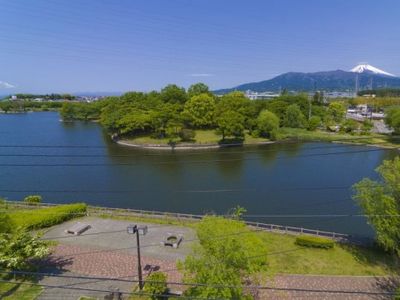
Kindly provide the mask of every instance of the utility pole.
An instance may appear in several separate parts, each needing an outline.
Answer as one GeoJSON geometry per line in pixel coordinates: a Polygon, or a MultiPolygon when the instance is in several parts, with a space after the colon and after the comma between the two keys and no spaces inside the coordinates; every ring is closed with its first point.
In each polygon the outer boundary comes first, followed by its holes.
{"type": "Polygon", "coordinates": [[[147,226],[129,225],[127,229],[128,234],[136,234],[137,250],[137,257],[138,261],[137,263],[138,267],[139,287],[140,290],[143,290],[144,283],[143,282],[143,277],[141,264],[140,245],[140,241],[139,234],[144,235],[146,234],[148,229],[147,226]]]}

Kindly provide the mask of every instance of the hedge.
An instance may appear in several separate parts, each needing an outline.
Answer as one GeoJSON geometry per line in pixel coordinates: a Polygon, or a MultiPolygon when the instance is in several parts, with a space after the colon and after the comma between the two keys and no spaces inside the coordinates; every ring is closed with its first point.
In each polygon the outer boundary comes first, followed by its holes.
{"type": "Polygon", "coordinates": [[[328,249],[333,248],[335,243],[333,240],[326,238],[319,237],[307,235],[301,235],[296,238],[295,244],[301,246],[317,248],[321,248],[328,249]]]}
{"type": "Polygon", "coordinates": [[[86,215],[87,205],[83,203],[77,203],[75,204],[63,205],[47,208],[36,209],[30,210],[22,210],[10,212],[9,215],[12,221],[16,227],[23,227],[29,230],[39,229],[52,226],[66,221],[78,217],[86,215]]]}

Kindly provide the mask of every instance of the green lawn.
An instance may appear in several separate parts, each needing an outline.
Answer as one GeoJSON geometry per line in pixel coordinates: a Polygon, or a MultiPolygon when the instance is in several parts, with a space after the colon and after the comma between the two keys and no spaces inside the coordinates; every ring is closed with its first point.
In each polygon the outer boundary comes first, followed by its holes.
{"type": "Polygon", "coordinates": [[[370,249],[347,245],[336,244],[333,249],[322,249],[302,247],[295,245],[295,236],[286,235],[264,232],[260,233],[260,236],[266,243],[268,251],[269,273],[276,274],[280,273],[297,274],[304,274],[345,275],[387,275],[400,271],[400,262],[399,258],[386,254],[379,250],[370,249]]]}
{"type": "MultiPolygon", "coordinates": [[[[195,130],[195,139],[191,142],[187,142],[185,143],[206,144],[217,144],[221,141],[222,135],[217,134],[215,130],[195,130]]],[[[126,139],[126,141],[137,144],[154,144],[167,145],[171,140],[167,138],[157,139],[159,138],[154,138],[150,136],[139,136],[132,138],[126,139]]],[[[250,135],[246,131],[245,135],[245,139],[244,144],[251,144],[268,141],[268,140],[264,138],[254,137],[250,135]]]]}
{"type": "MultiPolygon", "coordinates": [[[[41,286],[36,285],[20,284],[8,283],[4,283],[0,282],[0,299],[5,299],[9,300],[13,299],[24,300],[31,300],[35,299],[39,296],[43,289],[41,286]]],[[[0,278],[4,280],[1,276],[0,278]]]]}
{"type": "Polygon", "coordinates": [[[392,137],[388,135],[379,134],[361,135],[354,134],[354,135],[342,133],[336,133],[324,131],[316,130],[318,131],[309,131],[304,129],[294,128],[280,128],[278,138],[279,140],[290,139],[296,139],[302,141],[325,141],[330,142],[339,141],[344,143],[359,144],[378,145],[381,147],[386,147],[391,148],[400,146],[400,139],[397,137],[392,137]]]}

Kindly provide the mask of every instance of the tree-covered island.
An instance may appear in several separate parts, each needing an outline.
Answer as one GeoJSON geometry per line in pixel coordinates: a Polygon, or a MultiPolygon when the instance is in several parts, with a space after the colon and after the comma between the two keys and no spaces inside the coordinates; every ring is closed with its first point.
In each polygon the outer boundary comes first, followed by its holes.
{"type": "MultiPolygon", "coordinates": [[[[277,98],[266,100],[249,100],[242,92],[234,92],[220,96],[214,95],[204,83],[198,83],[191,86],[186,90],[173,84],[165,86],[161,91],[154,91],[146,93],[140,92],[128,92],[119,97],[108,97],[100,101],[88,103],[65,102],[60,111],[63,121],[80,120],[97,121],[116,139],[138,145],[167,145],[226,144],[257,143],[296,137],[301,139],[312,140],[328,140],[347,139],[352,140],[361,135],[365,138],[370,132],[372,125],[371,121],[358,122],[354,120],[345,118],[347,101],[338,101],[324,102],[318,93],[313,98],[305,94],[292,95],[284,92],[277,98]]],[[[372,135],[370,139],[371,143],[381,138],[382,136],[372,135]]]]}

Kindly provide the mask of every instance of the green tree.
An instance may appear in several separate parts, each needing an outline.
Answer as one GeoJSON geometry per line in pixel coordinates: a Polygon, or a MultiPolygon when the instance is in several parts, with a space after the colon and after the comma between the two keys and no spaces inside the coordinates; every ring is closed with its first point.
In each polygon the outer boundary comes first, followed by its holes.
{"type": "Polygon", "coordinates": [[[361,129],[361,133],[364,134],[369,134],[373,127],[373,123],[369,119],[365,119],[362,124],[361,129]]]}
{"type": "Polygon", "coordinates": [[[73,103],[68,102],[64,102],[61,108],[60,113],[61,116],[64,121],[66,121],[73,120],[75,116],[75,111],[73,103]]]}
{"type": "Polygon", "coordinates": [[[13,229],[13,224],[11,219],[8,214],[4,213],[1,213],[0,216],[0,235],[4,233],[11,233],[13,229]]]}
{"type": "Polygon", "coordinates": [[[356,121],[352,119],[347,119],[342,123],[341,130],[347,133],[353,133],[355,131],[359,129],[359,123],[356,121]]]}
{"type": "Polygon", "coordinates": [[[19,228],[12,234],[0,234],[0,267],[13,270],[29,270],[34,268],[34,260],[45,258],[49,253],[49,249],[47,243],[41,240],[39,235],[33,236],[28,232],[21,228],[19,228]]]}
{"type": "Polygon", "coordinates": [[[400,214],[400,158],[396,157],[392,160],[385,160],[376,170],[380,176],[380,180],[374,181],[366,178],[353,186],[356,192],[354,198],[362,208],[368,219],[369,224],[375,229],[378,242],[388,251],[393,252],[400,256],[400,218],[398,217],[400,214]]]}
{"type": "Polygon", "coordinates": [[[344,104],[340,102],[331,102],[328,107],[328,112],[327,110],[328,115],[332,118],[333,121],[337,123],[341,123],[343,120],[345,116],[346,110],[346,108],[344,104]]]}
{"type": "Polygon", "coordinates": [[[167,284],[167,276],[165,273],[161,272],[153,272],[147,277],[144,288],[144,292],[152,294],[151,299],[155,300],[158,299],[164,299],[167,297],[163,296],[167,293],[168,289],[167,284]]]}
{"type": "Polygon", "coordinates": [[[216,106],[215,99],[211,96],[207,94],[199,94],[201,95],[196,95],[192,97],[185,103],[183,112],[182,113],[183,117],[189,121],[192,126],[197,127],[211,127],[214,123],[215,108],[216,106]]]}
{"type": "Polygon", "coordinates": [[[390,109],[386,112],[385,122],[394,132],[396,134],[400,134],[400,109],[399,107],[395,107],[390,109]]]}
{"type": "Polygon", "coordinates": [[[208,298],[239,299],[248,298],[241,287],[245,279],[247,280],[253,275],[266,268],[267,261],[266,254],[266,248],[264,242],[241,221],[212,216],[206,216],[198,225],[197,230],[197,234],[200,241],[201,248],[197,249],[194,255],[188,256],[182,266],[184,273],[184,282],[196,282],[208,285],[228,285],[233,287],[219,288],[215,288],[208,286],[198,286],[189,288],[185,293],[187,295],[208,298]]]}
{"type": "Polygon", "coordinates": [[[284,126],[294,128],[301,128],[305,127],[306,123],[306,120],[304,115],[297,104],[293,104],[289,106],[288,106],[285,113],[284,124],[284,126]]]}
{"type": "Polygon", "coordinates": [[[211,94],[209,90],[209,87],[203,83],[198,83],[194,84],[189,87],[187,92],[189,97],[191,98],[191,97],[203,94],[211,94]]]}
{"type": "Polygon", "coordinates": [[[273,113],[267,110],[262,110],[257,119],[257,129],[260,135],[264,137],[275,139],[276,137],[276,133],[279,128],[280,119],[273,113]]]}
{"type": "Polygon", "coordinates": [[[217,122],[217,132],[222,135],[222,141],[227,137],[242,138],[244,137],[245,119],[242,114],[238,113],[239,112],[229,110],[223,113],[218,117],[217,122]]]}
{"type": "Polygon", "coordinates": [[[163,102],[168,103],[181,103],[181,104],[185,103],[187,99],[187,95],[185,89],[174,84],[169,84],[171,85],[168,85],[162,89],[160,95],[163,102]]]}
{"type": "Polygon", "coordinates": [[[309,119],[308,124],[308,130],[313,131],[314,131],[321,125],[321,121],[322,122],[320,117],[318,116],[313,116],[309,119]]]}
{"type": "Polygon", "coordinates": [[[247,118],[249,114],[250,104],[250,100],[244,96],[245,95],[241,92],[232,92],[221,97],[217,103],[216,108],[216,116],[218,117],[222,114],[228,111],[234,111],[240,113],[243,117],[247,118]]]}

